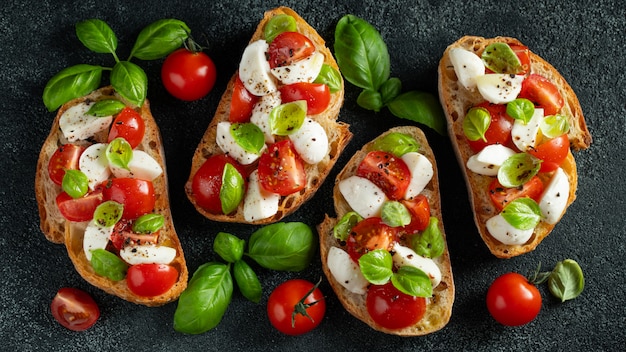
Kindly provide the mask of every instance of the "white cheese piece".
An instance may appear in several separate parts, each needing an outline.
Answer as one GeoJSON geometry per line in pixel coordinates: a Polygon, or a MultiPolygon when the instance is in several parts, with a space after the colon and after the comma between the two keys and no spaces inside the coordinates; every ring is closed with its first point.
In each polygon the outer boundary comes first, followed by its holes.
{"type": "Polygon", "coordinates": [[[486,74],[476,77],[476,85],[482,97],[489,102],[496,104],[503,104],[512,101],[517,97],[521,90],[522,82],[524,79],[524,75],[505,74],[493,73],[491,74],[486,74]]]}
{"type": "Polygon", "coordinates": [[[92,257],[91,251],[97,249],[105,249],[109,241],[110,236],[113,231],[114,226],[106,227],[99,226],[94,220],[90,221],[85,230],[83,240],[83,247],[84,253],[88,261],[90,261],[92,257]]]}
{"type": "Polygon", "coordinates": [[[271,111],[282,103],[280,91],[276,91],[260,98],[253,108],[250,121],[260,128],[263,132],[265,137],[265,142],[271,144],[275,142],[275,139],[272,133],[269,118],[271,111]]]}
{"type": "Polygon", "coordinates": [[[535,108],[534,113],[532,117],[526,125],[522,120],[515,119],[511,132],[512,139],[517,148],[525,152],[530,148],[536,146],[540,130],[540,125],[544,117],[544,110],[541,108],[535,108]]]}
{"type": "Polygon", "coordinates": [[[162,174],[163,170],[159,163],[146,152],[139,150],[133,150],[133,155],[128,165],[128,170],[111,164],[109,165],[113,175],[117,178],[136,178],[151,181],[153,180],[162,174]]]}
{"type": "Polygon", "coordinates": [[[243,52],[239,68],[239,77],[246,88],[252,95],[261,96],[277,91],[277,87],[274,76],[270,72],[270,66],[266,56],[269,46],[265,40],[262,39],[249,44],[243,52]]]}
{"type": "Polygon", "coordinates": [[[369,180],[365,178],[357,176],[352,176],[341,181],[338,186],[341,193],[352,209],[364,218],[367,218],[375,216],[380,216],[382,207],[383,205],[388,199],[383,190],[369,180]]]}
{"type": "Polygon", "coordinates": [[[487,220],[486,227],[489,233],[497,240],[506,245],[521,245],[527,242],[533,234],[534,229],[522,230],[516,228],[507,222],[505,218],[500,214],[499,214],[487,220]]]}
{"type": "Polygon", "coordinates": [[[249,177],[248,187],[245,195],[243,212],[244,218],[246,221],[250,222],[267,218],[277,213],[280,199],[280,195],[267,191],[259,184],[258,175],[258,170],[254,170],[249,177]]]}
{"type": "Polygon", "coordinates": [[[410,152],[404,154],[401,158],[407,166],[411,174],[411,178],[406,192],[404,196],[405,199],[411,199],[416,196],[419,195],[432,178],[434,173],[432,164],[428,158],[417,152],[410,152]]]}
{"type": "Polygon", "coordinates": [[[243,149],[236,141],[230,131],[231,123],[229,122],[219,122],[216,129],[216,143],[224,153],[232,157],[243,165],[249,165],[257,160],[266,148],[265,145],[258,154],[251,153],[243,149]]]}
{"type": "Polygon", "coordinates": [[[539,205],[546,222],[550,224],[555,224],[558,222],[565,210],[569,196],[570,185],[568,177],[562,168],[558,168],[554,173],[543,192],[539,201],[539,205]]]}
{"type": "Polygon", "coordinates": [[[131,265],[146,264],[168,264],[173,261],[176,256],[176,249],[170,247],[151,244],[127,246],[120,250],[120,257],[126,262],[131,265]]]}
{"type": "Polygon", "coordinates": [[[80,157],[79,162],[79,169],[88,177],[89,183],[89,188],[92,190],[99,184],[108,179],[111,174],[111,172],[106,154],[107,143],[96,143],[86,148],[86,149],[80,157]]]}
{"type": "Polygon", "coordinates": [[[272,68],[271,73],[280,81],[284,84],[291,84],[301,82],[306,82],[311,83],[317,78],[324,62],[324,55],[317,51],[305,58],[297,61],[289,65],[272,68]]]}
{"type": "Polygon", "coordinates": [[[328,153],[329,147],[329,142],[328,137],[323,127],[317,122],[310,118],[306,118],[302,126],[295,132],[289,135],[289,139],[292,141],[297,152],[307,164],[316,164],[325,158],[328,153]]]}
{"type": "Polygon", "coordinates": [[[457,77],[460,83],[467,89],[473,91],[476,87],[476,78],[485,74],[485,67],[480,57],[471,51],[461,48],[452,48],[449,52],[449,57],[454,68],[457,77]]]}
{"type": "Polygon", "coordinates": [[[393,260],[395,265],[399,267],[402,266],[412,266],[425,272],[430,278],[433,288],[437,287],[441,281],[442,276],[439,268],[435,262],[432,259],[423,257],[418,254],[411,248],[396,243],[393,248],[393,260]]]}
{"type": "Polygon", "coordinates": [[[111,125],[113,118],[112,116],[98,117],[86,114],[92,104],[84,102],[67,109],[59,119],[59,126],[65,138],[71,143],[87,139],[97,133],[106,129],[111,125]]]}
{"type": "Polygon", "coordinates": [[[331,273],[337,282],[338,282],[345,288],[351,292],[357,294],[365,294],[367,291],[368,282],[363,275],[358,264],[354,262],[348,253],[342,249],[337,247],[330,247],[327,258],[327,265],[331,273]]]}
{"type": "Polygon", "coordinates": [[[496,176],[500,167],[505,160],[517,153],[513,150],[500,144],[492,144],[494,145],[489,145],[484,148],[478,153],[471,156],[468,160],[466,165],[472,172],[483,175],[490,176],[496,176]]]}

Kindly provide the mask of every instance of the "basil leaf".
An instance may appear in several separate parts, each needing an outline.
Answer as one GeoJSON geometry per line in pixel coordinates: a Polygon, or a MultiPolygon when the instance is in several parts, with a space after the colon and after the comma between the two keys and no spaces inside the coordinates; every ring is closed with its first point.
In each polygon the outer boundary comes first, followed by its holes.
{"type": "Polygon", "coordinates": [[[389,78],[390,70],[390,59],[387,47],[380,34],[375,28],[364,20],[353,15],[344,15],[336,25],[334,51],[338,64],[345,79],[354,85],[363,89],[368,89],[372,91],[378,91],[381,85],[389,78]]]}
{"type": "Polygon", "coordinates": [[[393,227],[399,227],[408,225],[411,221],[411,215],[409,211],[401,202],[395,201],[388,201],[383,204],[381,212],[381,217],[383,222],[387,225],[393,227]]]}
{"type": "Polygon", "coordinates": [[[295,271],[301,271],[305,269],[311,261],[316,250],[316,239],[310,227],[304,223],[298,222],[282,223],[282,222],[265,226],[254,232],[249,239],[248,250],[248,256],[254,260],[263,267],[274,270],[295,271]]]}
{"type": "Polygon", "coordinates": [[[296,20],[292,16],[285,14],[279,14],[272,17],[267,23],[264,28],[264,36],[267,43],[271,43],[275,37],[284,32],[296,32],[297,30],[296,20]]]}
{"type": "Polygon", "coordinates": [[[124,206],[123,204],[113,201],[105,201],[96,207],[94,212],[93,219],[99,226],[106,227],[110,227],[115,225],[121,218],[123,214],[124,206]]]}
{"type": "Polygon", "coordinates": [[[506,113],[514,119],[523,121],[525,125],[531,120],[534,114],[535,109],[534,105],[530,100],[522,98],[518,98],[506,104],[506,113]]]}
{"type": "Polygon", "coordinates": [[[395,77],[392,77],[383,83],[380,88],[379,91],[381,95],[383,105],[386,105],[397,97],[401,93],[402,85],[401,80],[395,77]]]}
{"type": "Polygon", "coordinates": [[[472,107],[467,113],[463,121],[463,125],[462,125],[465,136],[471,141],[476,141],[480,139],[487,142],[485,134],[491,123],[491,116],[488,110],[484,108],[472,107]]]}
{"type": "Polygon", "coordinates": [[[80,170],[68,169],[65,173],[62,179],[62,190],[75,199],[79,198],[86,194],[88,190],[89,179],[87,175],[80,170]]]}
{"type": "Polygon", "coordinates": [[[398,96],[386,105],[394,116],[420,123],[433,129],[441,135],[446,135],[446,123],[441,106],[437,98],[433,95],[429,93],[416,91],[408,91],[398,96]]]}
{"type": "Polygon", "coordinates": [[[379,112],[383,105],[382,95],[377,91],[366,89],[361,92],[357,98],[357,104],[363,108],[369,110],[376,111],[374,112],[379,112]]]}
{"type": "Polygon", "coordinates": [[[106,22],[98,19],[89,19],[84,21],[83,21],[76,24],[76,34],[78,38],[83,44],[87,48],[97,53],[112,53],[114,56],[117,48],[117,38],[113,31],[106,22]]]}
{"type": "Polygon", "coordinates": [[[232,298],[233,288],[232,278],[229,270],[229,266],[221,263],[210,262],[200,266],[193,275],[188,284],[187,288],[183,291],[178,300],[178,304],[174,316],[174,322],[173,326],[176,331],[189,334],[198,334],[203,333],[217,326],[222,319],[225,312],[232,298]]]}
{"type": "Polygon", "coordinates": [[[132,159],[133,155],[133,150],[130,144],[122,137],[117,137],[108,144],[106,150],[105,154],[109,164],[128,170],[129,170],[128,165],[132,159]]]}
{"type": "Polygon", "coordinates": [[[163,226],[165,222],[164,215],[159,214],[150,213],[142,215],[133,222],[132,228],[133,232],[141,234],[149,234],[154,233],[160,230],[163,226]]]}
{"type": "Polygon", "coordinates": [[[103,117],[115,115],[122,111],[126,105],[119,100],[113,99],[105,99],[95,102],[89,109],[86,114],[89,115],[99,117],[103,117]]]}
{"type": "Polygon", "coordinates": [[[445,247],[445,242],[439,226],[439,220],[435,217],[430,217],[427,227],[420,235],[414,235],[411,239],[411,246],[414,251],[421,256],[428,258],[435,258],[443,254],[445,247]]]}
{"type": "Polygon", "coordinates": [[[336,69],[331,66],[327,64],[323,64],[319,74],[314,81],[314,83],[318,83],[325,84],[329,87],[330,93],[335,93],[341,90],[343,85],[341,74],[336,69]]]}
{"type": "Polygon", "coordinates": [[[378,249],[369,252],[361,256],[358,261],[362,273],[368,282],[377,285],[382,285],[388,282],[393,274],[393,260],[391,254],[386,250],[382,249],[378,249]]]}
{"type": "Polygon", "coordinates": [[[527,153],[517,153],[505,160],[498,171],[497,178],[501,185],[508,188],[517,187],[522,185],[527,182],[538,173],[541,165],[541,160],[527,153]]]}
{"type": "Polygon", "coordinates": [[[234,166],[229,163],[226,163],[224,169],[222,176],[222,184],[220,190],[219,196],[221,203],[223,214],[229,214],[236,209],[244,198],[245,191],[244,187],[245,185],[244,178],[234,166]]]}
{"type": "Polygon", "coordinates": [[[375,140],[372,147],[373,150],[378,150],[387,152],[399,157],[407,153],[412,152],[419,152],[420,145],[418,141],[410,135],[398,132],[393,132],[375,140]]]}
{"type": "Polygon", "coordinates": [[[111,84],[120,95],[131,103],[137,106],[142,106],[147,96],[147,77],[143,69],[135,64],[128,61],[120,61],[114,66],[110,75],[111,84]]]}
{"type": "Polygon", "coordinates": [[[577,262],[571,259],[566,259],[557,263],[548,280],[548,285],[551,293],[563,302],[578,297],[583,292],[585,284],[584,276],[582,270],[577,262]]]}
{"type": "Polygon", "coordinates": [[[244,297],[251,301],[255,303],[259,303],[262,296],[262,288],[258,278],[256,274],[250,266],[243,260],[239,260],[234,263],[234,268],[233,272],[235,280],[240,290],[244,297]]]}
{"type": "Polygon", "coordinates": [[[50,112],[57,110],[63,104],[75,98],[84,96],[96,89],[100,86],[103,67],[84,64],[79,64],[62,70],[50,79],[45,86],[43,93],[43,100],[45,105],[50,112]]]}
{"type": "Polygon", "coordinates": [[[496,73],[510,73],[514,74],[521,73],[523,69],[521,62],[517,56],[508,44],[500,42],[493,43],[486,47],[481,56],[482,60],[487,68],[496,73]]]}
{"type": "Polygon", "coordinates": [[[162,19],[154,22],[145,27],[139,34],[128,58],[136,57],[142,60],[153,60],[161,58],[167,55],[180,47],[188,37],[191,31],[184,21],[173,19],[162,19]]]}
{"type": "Polygon", "coordinates": [[[424,271],[412,266],[401,266],[391,278],[392,284],[400,291],[408,295],[419,297],[432,297],[432,284],[429,277],[424,271]]]}
{"type": "Polygon", "coordinates": [[[213,250],[224,260],[230,263],[234,263],[242,259],[245,244],[245,240],[239,238],[231,234],[223,232],[219,232],[216,236],[213,246],[213,250]]]}
{"type": "Polygon", "coordinates": [[[552,115],[544,117],[540,123],[540,129],[543,135],[549,138],[553,138],[558,137],[568,132],[570,128],[568,120],[566,116],[562,115],[552,115]]]}
{"type": "Polygon", "coordinates": [[[258,155],[261,150],[265,144],[265,139],[263,131],[254,123],[233,123],[230,127],[230,132],[232,136],[238,145],[242,147],[246,151],[258,155]]]}
{"type": "Polygon", "coordinates": [[[271,110],[269,117],[269,123],[272,134],[281,136],[285,136],[293,133],[299,129],[302,125],[306,116],[307,108],[307,103],[305,99],[282,104],[271,110]]]}
{"type": "Polygon", "coordinates": [[[97,274],[108,278],[114,281],[119,281],[125,279],[128,266],[125,262],[116,255],[104,249],[91,250],[92,257],[90,262],[92,267],[97,274]]]}
{"type": "Polygon", "coordinates": [[[343,241],[347,240],[347,239],[350,234],[351,229],[360,221],[364,218],[357,213],[352,211],[345,214],[333,228],[333,233],[334,237],[338,239],[343,241]]]}
{"type": "Polygon", "coordinates": [[[531,198],[526,197],[516,199],[509,203],[501,212],[502,217],[510,224],[514,227],[521,230],[526,230],[533,229],[541,221],[541,211],[539,205],[531,198]]]}

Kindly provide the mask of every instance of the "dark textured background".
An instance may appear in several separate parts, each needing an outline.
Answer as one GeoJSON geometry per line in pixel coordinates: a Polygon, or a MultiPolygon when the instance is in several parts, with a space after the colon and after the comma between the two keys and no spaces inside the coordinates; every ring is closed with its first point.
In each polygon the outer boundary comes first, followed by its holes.
{"type": "MultiPolygon", "coordinates": [[[[83,0],[60,3],[50,0],[28,2],[5,0],[0,12],[0,98],[2,157],[0,264],[3,279],[0,289],[0,345],[3,350],[52,350],[75,351],[116,350],[139,351],[190,350],[364,350],[457,350],[480,351],[503,350],[624,350],[626,342],[625,185],[626,82],[625,65],[626,10],[622,0],[570,1],[553,0],[510,2],[482,1],[336,1],[326,4],[316,1],[198,1],[192,2],[83,0]],[[295,8],[332,46],[335,25],[342,15],[350,13],[366,19],[380,31],[391,53],[392,75],[401,78],[405,90],[414,89],[436,93],[436,66],[445,47],[464,34],[517,37],[558,69],[577,92],[594,139],[591,149],[576,154],[579,171],[578,197],[554,231],[533,253],[509,260],[495,259],[481,242],[472,221],[463,180],[447,138],[426,131],[439,163],[445,227],[453,266],[457,293],[451,320],[443,330],[425,337],[403,338],[377,333],[346,313],[325,281],[321,286],[329,303],[326,317],[317,330],[300,337],[286,337],[272,328],[266,318],[265,305],[270,291],[284,279],[299,277],[315,281],[322,275],[318,258],[305,272],[288,274],[257,269],[265,293],[259,305],[244,300],[237,290],[220,326],[200,336],[181,335],[173,330],[172,323],[176,302],[156,309],[131,304],[92,288],[75,273],[63,247],[46,241],[39,228],[33,184],[38,152],[55,114],[47,112],[40,98],[46,81],[63,68],[78,63],[112,65],[112,56],[88,52],[73,34],[76,21],[97,17],[109,23],[119,37],[118,55],[125,58],[141,28],[160,18],[175,18],[185,21],[198,41],[210,40],[209,52],[218,67],[219,77],[213,93],[198,102],[180,102],[169,96],[161,85],[159,71],[162,61],[138,62],[147,72],[153,113],[161,128],[166,150],[173,215],[191,273],[202,263],[216,258],[211,249],[213,236],[219,231],[227,231],[247,239],[254,227],[212,223],[196,213],[182,192],[193,152],[216,107],[228,79],[237,68],[239,57],[264,11],[282,4],[295,8]],[[579,298],[560,305],[542,285],[543,307],[536,321],[517,329],[500,326],[489,316],[484,303],[486,289],[495,277],[509,271],[527,273],[540,263],[546,268],[567,257],[579,262],[586,276],[586,289],[579,298]],[[54,321],[48,305],[58,289],[64,286],[78,287],[91,293],[101,308],[101,318],[92,329],[79,333],[69,332],[54,321]]],[[[313,200],[286,221],[303,221],[314,227],[331,207],[331,182],[352,152],[390,126],[408,124],[385,111],[375,115],[356,106],[357,89],[347,83],[345,104],[339,118],[350,123],[355,136],[332,174],[313,200]]]]}

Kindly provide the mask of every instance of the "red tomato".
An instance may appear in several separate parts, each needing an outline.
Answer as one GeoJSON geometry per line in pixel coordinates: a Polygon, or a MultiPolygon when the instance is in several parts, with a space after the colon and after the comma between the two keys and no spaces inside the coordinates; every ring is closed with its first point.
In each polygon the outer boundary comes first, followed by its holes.
{"type": "Polygon", "coordinates": [[[569,152],[570,145],[567,133],[562,135],[548,140],[535,147],[528,150],[528,153],[542,160],[540,172],[550,172],[556,170],[566,158],[569,152]]]}
{"type": "MultiPolygon", "coordinates": [[[[214,214],[222,214],[223,212],[220,197],[220,191],[222,184],[222,178],[224,169],[226,164],[231,164],[239,171],[246,181],[246,173],[244,168],[233,158],[224,154],[212,156],[205,161],[195,174],[192,183],[192,191],[197,205],[214,214]]],[[[247,182],[245,181],[244,188],[247,187],[247,182]]]]}
{"type": "Polygon", "coordinates": [[[425,313],[426,309],[426,299],[422,297],[415,297],[403,293],[393,286],[391,281],[384,285],[372,285],[368,290],[366,300],[367,309],[369,314],[376,323],[385,328],[390,329],[401,329],[415,324],[421,320],[425,313]]]}
{"type": "Polygon", "coordinates": [[[518,58],[519,59],[522,66],[522,71],[517,74],[525,74],[529,71],[530,67],[530,61],[529,50],[527,46],[519,45],[510,45],[511,48],[518,58]]]}
{"type": "Polygon", "coordinates": [[[258,174],[260,185],[266,190],[284,196],[301,191],[306,185],[306,175],[304,169],[304,163],[302,159],[296,152],[292,142],[288,138],[270,145],[267,151],[260,156],[258,166],[258,174]]]}
{"type": "Polygon", "coordinates": [[[132,225],[130,220],[126,220],[122,219],[115,224],[113,231],[109,237],[112,245],[118,251],[125,247],[124,246],[132,244],[141,244],[156,243],[158,239],[159,232],[143,234],[136,233],[132,231],[132,225]]]}
{"type": "Polygon", "coordinates": [[[485,134],[486,142],[481,139],[474,141],[468,140],[468,142],[473,151],[477,153],[482,150],[485,146],[499,143],[506,146],[514,146],[511,137],[511,131],[515,120],[506,114],[506,104],[492,104],[488,102],[484,102],[476,106],[478,107],[482,107],[487,109],[491,116],[491,122],[485,134]]]}
{"type": "Polygon", "coordinates": [[[103,195],[105,201],[115,201],[124,205],[124,209],[122,219],[135,219],[142,215],[153,211],[155,206],[156,198],[152,182],[145,180],[130,178],[114,178],[103,183],[103,195]]]}
{"type": "Polygon", "coordinates": [[[232,123],[242,123],[249,122],[254,106],[259,99],[259,97],[252,94],[247,90],[237,74],[234,86],[230,106],[229,121],[232,123]]]}
{"type": "Polygon", "coordinates": [[[166,292],[176,283],[179,274],[177,269],[172,266],[165,264],[140,264],[130,266],[127,272],[126,280],[129,288],[132,292],[139,296],[149,297],[161,295],[166,292]]]}
{"type": "Polygon", "coordinates": [[[397,241],[398,229],[389,226],[384,223],[380,217],[371,217],[358,222],[351,230],[350,235],[347,240],[347,251],[353,260],[358,261],[360,257],[370,251],[380,249],[391,250],[397,241]]]}
{"type": "Polygon", "coordinates": [[[486,298],[486,302],[488,310],[495,320],[504,325],[511,326],[518,326],[526,324],[535,319],[541,309],[542,301],[540,293],[536,286],[528,281],[526,277],[516,273],[506,273],[496,279],[491,285],[488,290],[486,298]]]}
{"type": "Polygon", "coordinates": [[[496,178],[491,182],[489,189],[489,194],[492,201],[496,208],[501,211],[504,207],[517,198],[529,197],[538,202],[544,188],[542,181],[538,176],[534,176],[527,182],[520,187],[508,188],[502,186],[496,178]]]}
{"type": "Polygon", "coordinates": [[[294,62],[309,56],[315,51],[315,47],[312,41],[305,36],[297,32],[284,32],[275,37],[275,38],[269,46],[268,55],[269,53],[269,63],[271,68],[286,66],[294,62]]]}
{"type": "Polygon", "coordinates": [[[66,220],[79,222],[92,220],[93,214],[98,205],[100,205],[103,201],[103,195],[100,189],[88,193],[82,197],[74,199],[65,192],[61,192],[56,198],[56,203],[59,210],[66,220]]]}
{"type": "Polygon", "coordinates": [[[166,89],[172,96],[185,101],[191,101],[200,99],[207,95],[212,89],[216,80],[216,68],[211,58],[203,52],[197,52],[191,51],[185,48],[181,48],[168,55],[163,64],[161,71],[161,75],[163,83],[166,89]]]}
{"type": "Polygon", "coordinates": [[[118,137],[122,137],[130,144],[133,149],[137,147],[142,141],[145,131],[145,123],[140,114],[134,110],[126,106],[117,116],[112,124],[109,134],[108,143],[118,137]]]}
{"type": "Polygon", "coordinates": [[[52,181],[58,185],[62,185],[62,180],[65,174],[65,170],[71,169],[75,170],[79,169],[79,160],[82,153],[85,149],[84,147],[71,144],[65,144],[58,147],[51,157],[48,164],[48,173],[52,181]]]}
{"type": "Polygon", "coordinates": [[[53,299],[50,307],[53,317],[63,326],[68,329],[75,331],[82,331],[87,329],[94,325],[100,315],[100,311],[97,304],[89,294],[79,289],[66,287],[59,290],[53,299]]]}
{"type": "Polygon", "coordinates": [[[315,115],[324,112],[328,106],[331,97],[329,88],[326,84],[321,84],[302,82],[282,86],[279,90],[281,94],[281,99],[283,103],[293,102],[299,100],[307,100],[307,115],[315,115]]]}
{"type": "Polygon", "coordinates": [[[411,214],[411,223],[403,228],[407,233],[412,234],[422,231],[426,229],[429,223],[430,219],[430,208],[428,198],[421,194],[410,200],[402,200],[401,202],[407,207],[411,214]]]}
{"type": "Polygon", "coordinates": [[[547,116],[557,114],[564,105],[564,100],[557,87],[557,86],[547,79],[537,74],[532,74],[522,82],[522,88],[518,98],[525,98],[530,100],[544,109],[544,115],[547,116]]]}
{"type": "Polygon", "coordinates": [[[381,151],[373,151],[368,153],[364,159],[359,165],[355,175],[366,178],[381,188],[390,199],[397,200],[403,198],[409,185],[411,176],[410,171],[402,159],[393,155],[393,154],[381,151]]]}
{"type": "Polygon", "coordinates": [[[293,279],[285,282],[276,287],[269,297],[267,305],[267,313],[271,324],[277,329],[283,333],[290,335],[300,335],[309,332],[320,324],[324,317],[326,309],[326,303],[323,295],[319,288],[314,284],[308,281],[300,279],[293,279]]]}

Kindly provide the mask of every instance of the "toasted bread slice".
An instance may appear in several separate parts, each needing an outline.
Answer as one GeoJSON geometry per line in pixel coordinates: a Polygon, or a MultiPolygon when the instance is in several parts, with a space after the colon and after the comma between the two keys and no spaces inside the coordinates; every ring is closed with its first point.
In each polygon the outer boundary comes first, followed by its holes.
{"type": "MultiPolygon", "coordinates": [[[[336,218],[332,218],[327,214],[323,222],[316,227],[319,233],[321,259],[323,270],[331,286],[342,304],[348,312],[374,329],[385,333],[403,336],[415,336],[428,334],[441,329],[448,323],[451,315],[455,292],[451,264],[447,244],[442,255],[433,259],[441,271],[441,283],[433,289],[433,296],[428,299],[426,314],[416,325],[397,330],[387,329],[377,324],[369,315],[366,304],[366,294],[362,295],[350,292],[334,278],[327,264],[328,252],[331,247],[342,247],[342,243],[333,236],[333,228],[338,221],[344,215],[352,210],[339,190],[339,182],[355,174],[359,164],[372,149],[374,141],[371,141],[353,156],[336,178],[333,192],[333,196],[336,218]]],[[[439,221],[440,228],[444,239],[446,238],[443,226],[437,167],[433,152],[424,134],[419,128],[412,126],[402,126],[393,128],[382,134],[379,138],[393,132],[400,132],[411,136],[417,140],[421,146],[419,152],[428,158],[432,164],[434,173],[431,180],[422,193],[428,198],[432,217],[436,217],[439,221]]]]}
{"type": "MultiPolygon", "coordinates": [[[[305,163],[306,181],[306,186],[302,191],[281,197],[277,213],[272,216],[250,222],[254,224],[266,224],[276,222],[295,211],[305,202],[311,198],[324,181],[340,155],[352,137],[348,124],[336,120],[343,102],[344,92],[342,80],[342,89],[332,94],[328,108],[322,113],[312,116],[314,120],[321,124],[328,137],[329,143],[329,153],[322,161],[314,165],[305,163]]],[[[236,211],[228,215],[211,213],[199,206],[196,201],[192,189],[193,177],[204,162],[212,155],[223,154],[216,142],[216,130],[218,123],[229,120],[230,106],[234,85],[238,73],[236,72],[230,80],[217,108],[215,115],[198,145],[193,157],[190,175],[185,190],[189,199],[203,216],[215,221],[225,222],[248,223],[243,217],[243,201],[236,211]]],[[[314,43],[316,50],[322,53],[325,59],[324,63],[339,71],[337,64],[330,50],[325,46],[325,42],[321,36],[294,11],[286,7],[279,7],[266,12],[251,39],[250,43],[264,38],[263,31],[265,26],[272,17],[282,14],[290,15],[296,20],[298,32],[305,35],[314,43]]]]}
{"type": "MultiPolygon", "coordinates": [[[[453,48],[463,48],[480,55],[487,46],[495,42],[502,42],[515,45],[523,45],[518,39],[504,37],[498,37],[489,39],[472,36],[465,36],[452,44],[446,49],[440,61],[438,69],[438,86],[440,101],[444,109],[448,124],[448,132],[459,163],[465,178],[476,225],[483,240],[494,255],[501,258],[508,258],[526,253],[535,249],[538,244],[551,232],[554,226],[543,221],[539,223],[530,239],[522,245],[507,245],[502,243],[489,234],[486,227],[486,221],[499,213],[490,200],[488,190],[492,177],[480,175],[470,171],[466,166],[468,159],[474,154],[469,145],[463,131],[463,120],[467,111],[477,104],[484,101],[478,90],[470,91],[464,88],[457,79],[454,68],[449,57],[449,51],[453,48]]],[[[564,99],[564,105],[559,113],[568,117],[570,128],[568,134],[571,148],[575,150],[585,149],[590,146],[592,139],[587,127],[580,104],[573,90],[570,86],[554,67],[530,50],[530,72],[539,74],[555,84],[564,99]]],[[[575,200],[578,179],[574,157],[570,151],[561,167],[567,175],[570,183],[570,191],[568,196],[567,207],[575,200]]]]}
{"type": "MultiPolygon", "coordinates": [[[[64,112],[71,107],[85,101],[96,101],[104,99],[115,99],[125,102],[127,106],[131,106],[109,86],[97,90],[84,97],[73,100],[65,104],[60,108],[54,121],[49,135],[42,146],[36,171],[35,188],[39,208],[40,220],[40,226],[47,239],[55,243],[65,243],[69,256],[80,275],[91,284],[105,291],[128,301],[149,306],[157,306],[176,300],[187,284],[188,273],[182,248],[173,224],[171,213],[169,206],[168,186],[165,162],[165,157],[159,129],[150,111],[149,102],[146,100],[142,107],[136,110],[140,112],[145,124],[145,132],[143,140],[136,148],[145,152],[158,162],[163,170],[162,174],[153,181],[154,190],[157,195],[154,212],[163,215],[165,219],[164,225],[159,232],[158,243],[176,249],[176,257],[170,264],[178,270],[179,274],[177,283],[168,291],[161,295],[153,297],[140,297],[130,291],[125,280],[113,281],[95,273],[83,250],[83,235],[87,222],[74,222],[66,221],[57,208],[55,198],[63,190],[50,179],[47,166],[52,155],[60,145],[67,142],[62,133],[59,126],[59,119],[64,112]]],[[[95,136],[91,142],[107,142],[108,132],[102,132],[95,136]]]]}

